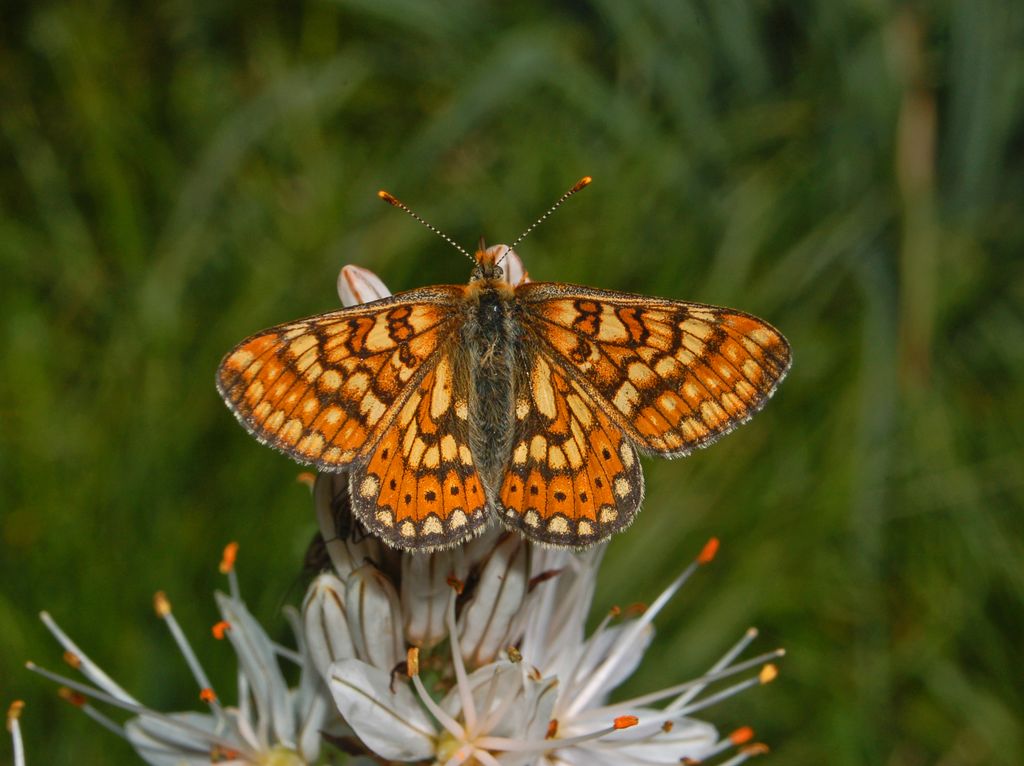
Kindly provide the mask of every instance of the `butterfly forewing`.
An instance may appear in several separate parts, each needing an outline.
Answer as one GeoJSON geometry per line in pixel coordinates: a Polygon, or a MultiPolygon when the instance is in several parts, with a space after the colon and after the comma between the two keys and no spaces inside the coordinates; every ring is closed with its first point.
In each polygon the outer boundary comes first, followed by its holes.
{"type": "Polygon", "coordinates": [[[415,290],[379,301],[271,328],[242,342],[221,362],[217,378],[219,391],[240,421],[254,436],[301,461],[331,470],[349,464],[361,452],[373,448],[423,375],[435,363],[439,345],[462,320],[457,310],[461,287],[438,287],[415,290]]]}
{"type": "Polygon", "coordinates": [[[782,334],[763,321],[739,311],[701,304],[672,301],[563,284],[533,283],[516,289],[528,333],[558,361],[577,384],[588,392],[623,432],[643,450],[673,457],[706,445],[749,418],[763,406],[785,374],[790,364],[790,349],[782,334]]]}

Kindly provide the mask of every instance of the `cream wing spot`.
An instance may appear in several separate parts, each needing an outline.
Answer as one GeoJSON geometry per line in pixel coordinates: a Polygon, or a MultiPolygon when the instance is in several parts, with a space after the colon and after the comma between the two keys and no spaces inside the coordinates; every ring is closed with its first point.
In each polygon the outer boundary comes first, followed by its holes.
{"type": "Polygon", "coordinates": [[[372,498],[376,497],[379,492],[379,481],[374,475],[366,475],[360,484],[359,491],[363,497],[372,498]]]}
{"type": "Polygon", "coordinates": [[[620,498],[624,498],[629,494],[631,486],[629,481],[621,477],[615,480],[614,487],[615,494],[620,498]]]}
{"type": "Polygon", "coordinates": [[[430,515],[423,521],[422,530],[423,534],[439,535],[443,533],[443,528],[439,519],[435,515],[430,515]]]}
{"type": "Polygon", "coordinates": [[[620,444],[619,451],[620,458],[624,466],[628,469],[633,467],[635,460],[635,454],[633,450],[627,442],[624,441],[620,444]]]}
{"type": "Polygon", "coordinates": [[[530,444],[529,452],[531,459],[539,462],[545,460],[547,452],[547,442],[545,438],[538,434],[533,437],[530,444]]]}
{"type": "Polygon", "coordinates": [[[569,525],[567,519],[561,515],[557,515],[550,519],[547,524],[547,531],[556,534],[567,534],[569,531],[569,525]]]}
{"type": "Polygon", "coordinates": [[[430,405],[430,415],[435,421],[439,418],[448,410],[451,400],[451,389],[450,370],[447,359],[442,358],[435,369],[435,376],[430,405]]]}
{"type": "Polygon", "coordinates": [[[531,387],[534,401],[539,412],[550,419],[554,419],[557,414],[554,393],[552,388],[550,368],[542,357],[538,357],[531,372],[531,387]]]}
{"type": "Polygon", "coordinates": [[[335,391],[341,386],[342,380],[341,376],[336,370],[328,369],[318,378],[318,384],[321,389],[326,392],[331,392],[335,391]]]}
{"type": "Polygon", "coordinates": [[[289,354],[297,358],[302,356],[308,351],[314,348],[318,343],[316,336],[309,334],[304,334],[292,340],[288,347],[289,354]]]}
{"type": "Polygon", "coordinates": [[[625,381],[620,386],[613,399],[613,403],[619,411],[627,415],[632,415],[635,407],[639,400],[639,393],[632,383],[625,381]]]}

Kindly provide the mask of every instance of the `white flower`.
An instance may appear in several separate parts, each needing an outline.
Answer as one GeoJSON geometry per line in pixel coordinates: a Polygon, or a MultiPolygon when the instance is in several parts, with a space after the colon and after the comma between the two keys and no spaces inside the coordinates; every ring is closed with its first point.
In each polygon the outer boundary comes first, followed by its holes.
{"type": "MultiPolygon", "coordinates": [[[[317,669],[324,675],[339,712],[357,737],[345,749],[387,761],[518,766],[522,764],[674,764],[719,758],[732,766],[766,750],[762,745],[746,745],[754,734],[746,726],[723,739],[712,724],[693,719],[692,714],[744,689],[773,680],[779,651],[737,661],[757,633],[752,629],[703,676],[633,699],[609,703],[609,694],[637,668],[653,635],[652,620],[698,567],[711,561],[718,546],[714,539],[644,612],[621,619],[614,609],[588,638],[585,631],[604,545],[583,553],[541,548],[496,527],[459,549],[431,554],[397,553],[369,536],[350,512],[345,474],[318,476],[313,491],[323,540],[332,568],[316,577],[302,606],[305,631],[317,669]],[[710,685],[746,671],[747,679],[710,693],[710,685]]],[[[373,273],[349,265],[339,276],[339,292],[346,306],[391,295],[373,273]]],[[[507,278],[514,283],[527,278],[518,256],[509,251],[507,278]]]]}
{"type": "Polygon", "coordinates": [[[233,567],[236,545],[227,547],[220,569],[229,576],[230,594],[216,593],[216,600],[222,619],[212,628],[215,637],[228,639],[238,660],[238,704],[234,707],[223,707],[171,610],[171,604],[162,592],[154,597],[155,610],[169,628],[200,690],[199,697],[207,706],[207,712],[162,713],[147,707],[116,683],[73,642],[47,613],[40,614],[44,623],[65,649],[65,660],[89,681],[85,684],[29,664],[30,668],[63,685],[62,694],[102,725],[128,740],[144,762],[158,766],[204,766],[212,762],[269,766],[299,766],[318,762],[321,746],[321,730],[331,710],[314,668],[305,656],[301,631],[296,627],[299,648],[296,652],[275,644],[252,616],[239,596],[233,567]],[[122,725],[87,702],[88,697],[122,709],[134,715],[122,725]],[[279,666],[281,658],[301,667],[299,687],[289,689],[279,666]]]}
{"type": "MultiPolygon", "coordinates": [[[[766,751],[746,726],[723,738],[713,725],[692,716],[735,693],[773,680],[780,651],[739,659],[757,634],[752,628],[703,675],[630,700],[612,701],[611,694],[638,667],[653,636],[653,620],[691,575],[713,559],[718,543],[712,539],[688,567],[642,612],[611,610],[591,634],[585,632],[604,544],[583,553],[542,548],[496,526],[459,548],[428,554],[398,552],[370,536],[351,512],[347,474],[334,472],[311,479],[320,536],[306,559],[318,570],[293,621],[298,651],[274,645],[239,598],[230,545],[221,568],[229,577],[229,594],[215,596],[223,619],[214,628],[215,635],[229,638],[238,660],[238,705],[223,708],[162,593],[155,603],[195,678],[208,712],[160,713],[143,705],[113,681],[44,613],[43,621],[66,650],[65,657],[90,683],[80,683],[29,664],[31,668],[67,687],[65,694],[97,721],[128,740],[146,762],[160,766],[224,763],[296,766],[321,762],[324,740],[347,753],[382,763],[417,762],[451,766],[651,766],[697,762],[733,766],[766,751]],[[88,696],[133,714],[122,726],[85,701],[88,696]],[[299,666],[299,685],[289,689],[278,664],[282,658],[299,666]]],[[[346,306],[389,296],[386,285],[369,271],[347,265],[339,277],[339,293],[346,306]]],[[[508,250],[505,277],[514,285],[528,278],[517,255],[508,250]]],[[[8,715],[18,766],[23,766],[16,715],[8,715]]]]}

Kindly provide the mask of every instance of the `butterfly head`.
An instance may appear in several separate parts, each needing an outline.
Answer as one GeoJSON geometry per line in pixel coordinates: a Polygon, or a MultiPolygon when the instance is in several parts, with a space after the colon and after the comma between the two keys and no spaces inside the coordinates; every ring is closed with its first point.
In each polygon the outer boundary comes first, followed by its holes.
{"type": "Polygon", "coordinates": [[[502,244],[486,247],[482,239],[480,245],[475,254],[476,265],[471,273],[471,281],[484,280],[501,280],[505,277],[501,264],[510,251],[509,246],[502,244]]]}

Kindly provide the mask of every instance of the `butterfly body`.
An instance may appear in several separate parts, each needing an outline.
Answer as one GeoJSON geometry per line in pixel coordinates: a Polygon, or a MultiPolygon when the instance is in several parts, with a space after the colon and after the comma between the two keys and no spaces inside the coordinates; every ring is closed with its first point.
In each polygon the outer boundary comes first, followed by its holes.
{"type": "Polygon", "coordinates": [[[274,327],[244,341],[225,357],[218,372],[218,389],[241,423],[258,439],[325,471],[348,471],[353,513],[370,531],[400,549],[433,550],[455,545],[478,533],[494,518],[539,543],[581,548],[607,538],[633,521],[644,494],[638,452],[674,457],[704,446],[750,417],[767,400],[790,365],[789,347],[782,335],[764,321],[734,310],[558,283],[508,283],[497,263],[508,251],[501,245],[477,252],[477,265],[468,285],[421,288],[374,302],[274,327]]]}

